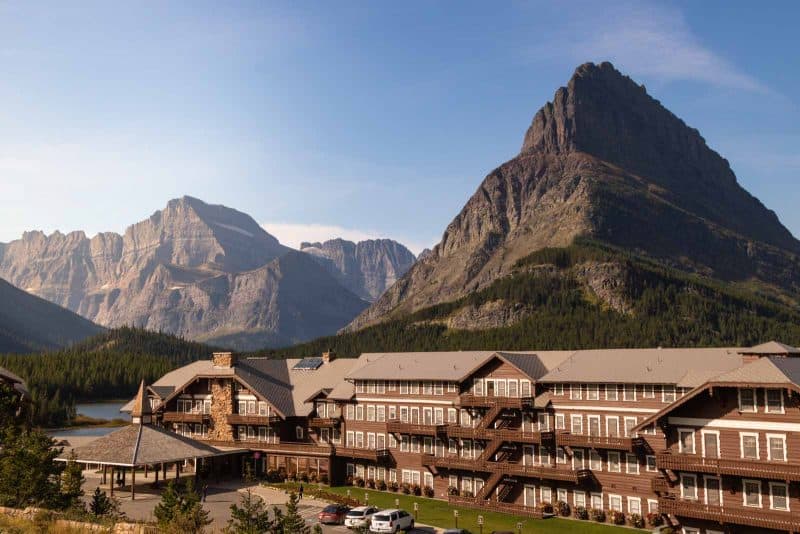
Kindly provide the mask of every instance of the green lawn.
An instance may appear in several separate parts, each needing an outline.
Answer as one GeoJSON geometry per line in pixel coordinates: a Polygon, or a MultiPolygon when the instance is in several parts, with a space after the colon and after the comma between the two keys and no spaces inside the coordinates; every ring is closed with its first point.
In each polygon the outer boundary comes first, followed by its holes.
{"type": "MultiPolygon", "coordinates": [[[[415,502],[419,504],[419,512],[417,522],[441,528],[451,528],[455,527],[453,509],[459,509],[458,527],[466,529],[475,534],[479,534],[480,530],[477,524],[477,515],[484,515],[483,534],[489,534],[495,530],[505,530],[517,532],[516,523],[523,522],[522,534],[535,533],[563,533],[612,534],[642,532],[626,528],[592,522],[558,518],[545,519],[541,520],[507,514],[450,506],[446,501],[405,495],[398,493],[377,491],[347,486],[337,487],[320,486],[320,489],[345,496],[349,489],[352,497],[364,502],[366,493],[369,497],[369,504],[384,508],[395,508],[395,499],[399,499],[399,507],[413,513],[415,502]]],[[[289,489],[294,485],[275,485],[289,489]]],[[[305,484],[306,488],[314,487],[312,484],[305,484]]]]}

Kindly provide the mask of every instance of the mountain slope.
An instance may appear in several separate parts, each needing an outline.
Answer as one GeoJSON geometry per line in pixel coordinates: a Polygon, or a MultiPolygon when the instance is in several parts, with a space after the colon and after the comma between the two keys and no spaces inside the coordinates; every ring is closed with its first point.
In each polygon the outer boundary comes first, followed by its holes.
{"type": "Polygon", "coordinates": [[[209,205],[191,196],[169,201],[166,208],[127,229],[124,235],[105,233],[90,239],[82,232],[46,236],[40,232],[28,232],[19,240],[0,246],[0,274],[18,287],[68,308],[100,324],[111,327],[130,325],[176,334],[193,339],[223,343],[236,348],[255,348],[270,344],[287,344],[335,332],[363,310],[367,304],[338,283],[312,258],[283,246],[247,215],[227,207],[209,205]]]}
{"type": "Polygon", "coordinates": [[[702,137],[609,63],[581,65],[573,76],[535,116],[525,137],[520,154],[491,172],[444,233],[440,244],[348,327],[350,331],[393,318],[397,318],[429,306],[458,299],[511,273],[517,261],[533,252],[547,247],[567,247],[577,238],[591,238],[680,269],[752,289],[796,306],[800,292],[800,244],[769,210],[739,185],[726,160],[708,147],[702,137]]]}
{"type": "Polygon", "coordinates": [[[323,266],[345,287],[362,298],[371,302],[378,298],[385,290],[396,282],[412,266],[416,259],[412,252],[398,242],[388,239],[367,240],[356,243],[340,239],[334,239],[320,243],[302,243],[300,249],[318,259],[323,266]]]}
{"type": "Polygon", "coordinates": [[[103,329],[65,309],[20,290],[0,279],[0,352],[31,352],[36,350],[57,348],[67,346],[99,333],[103,329]]]}

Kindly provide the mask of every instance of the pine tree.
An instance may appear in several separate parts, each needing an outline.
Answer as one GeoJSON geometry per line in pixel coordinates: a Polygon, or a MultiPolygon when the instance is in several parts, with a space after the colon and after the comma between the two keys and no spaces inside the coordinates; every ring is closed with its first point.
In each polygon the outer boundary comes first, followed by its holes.
{"type": "Polygon", "coordinates": [[[25,430],[11,426],[0,430],[3,446],[0,450],[0,505],[20,508],[35,506],[58,508],[62,503],[59,483],[64,466],[54,460],[63,450],[55,447],[54,440],[39,430],[25,430]]]}
{"type": "Polygon", "coordinates": [[[162,494],[161,500],[154,510],[154,514],[158,522],[160,530],[167,533],[191,533],[195,534],[204,532],[204,527],[211,523],[208,511],[203,510],[199,495],[194,490],[193,479],[188,478],[184,490],[179,490],[174,481],[170,481],[166,489],[162,494]]]}
{"type": "Polygon", "coordinates": [[[299,534],[311,534],[311,530],[302,517],[298,512],[298,507],[299,497],[293,492],[292,492],[286,505],[286,513],[282,520],[282,524],[284,533],[299,534]]]}
{"type": "Polygon", "coordinates": [[[81,498],[84,494],[82,486],[85,481],[82,471],[81,465],[76,462],[76,457],[73,450],[61,477],[61,495],[64,509],[83,509],[84,507],[81,498]]]}
{"type": "Polygon", "coordinates": [[[274,521],[270,520],[269,513],[262,499],[254,494],[249,489],[241,496],[240,501],[241,506],[234,504],[230,505],[231,514],[231,518],[228,522],[225,532],[229,534],[259,534],[267,532],[273,532],[275,526],[274,521]]]}
{"type": "Polygon", "coordinates": [[[92,496],[92,498],[89,504],[89,512],[96,517],[110,515],[115,511],[116,507],[114,501],[110,499],[104,491],[97,487],[92,496]]]}

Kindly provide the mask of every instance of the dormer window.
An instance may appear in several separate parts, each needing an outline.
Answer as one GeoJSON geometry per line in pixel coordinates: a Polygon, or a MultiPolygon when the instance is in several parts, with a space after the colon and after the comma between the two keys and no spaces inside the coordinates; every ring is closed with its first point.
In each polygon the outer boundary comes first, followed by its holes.
{"type": "Polygon", "coordinates": [[[739,412],[754,413],[757,411],[756,404],[756,390],[753,388],[739,388],[739,412]]]}
{"type": "Polygon", "coordinates": [[[766,412],[780,414],[784,413],[783,397],[783,393],[781,389],[765,389],[766,403],[766,412]]]}

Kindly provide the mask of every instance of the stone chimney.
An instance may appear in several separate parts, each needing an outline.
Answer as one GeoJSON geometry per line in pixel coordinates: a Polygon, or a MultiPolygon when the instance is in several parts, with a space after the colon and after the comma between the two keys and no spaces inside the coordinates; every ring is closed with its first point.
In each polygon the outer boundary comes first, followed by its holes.
{"type": "Polygon", "coordinates": [[[322,353],[322,359],[324,363],[329,363],[335,359],[336,357],[336,352],[329,348],[327,351],[322,353]]]}
{"type": "Polygon", "coordinates": [[[236,355],[231,352],[214,352],[212,358],[213,366],[220,368],[230,368],[235,367],[237,360],[236,355]]]}

